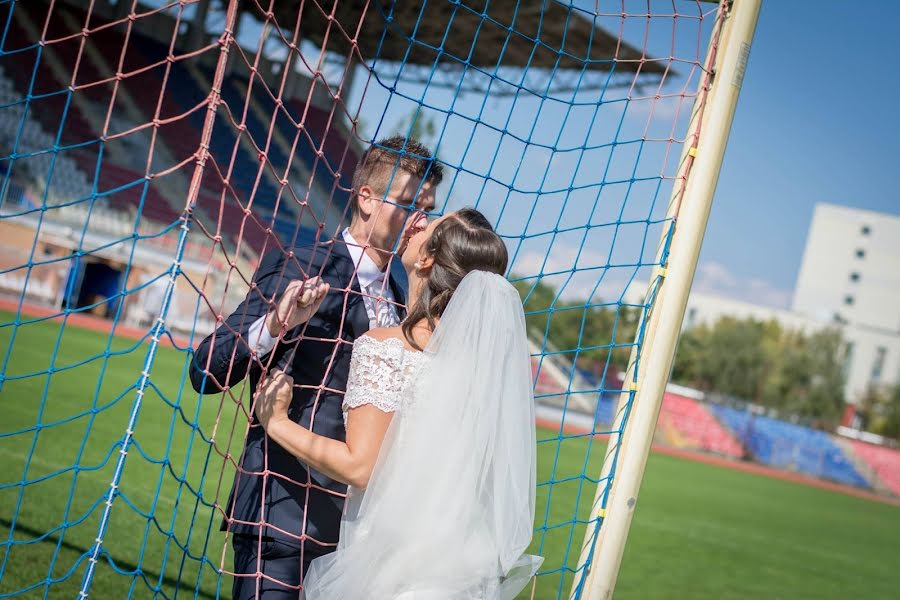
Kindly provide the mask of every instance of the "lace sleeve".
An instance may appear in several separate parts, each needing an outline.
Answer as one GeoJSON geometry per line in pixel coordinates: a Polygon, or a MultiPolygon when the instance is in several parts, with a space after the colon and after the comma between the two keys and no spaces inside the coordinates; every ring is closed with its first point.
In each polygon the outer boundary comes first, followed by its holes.
{"type": "Polygon", "coordinates": [[[383,412],[394,412],[400,407],[402,382],[402,373],[401,369],[403,346],[399,340],[391,339],[379,341],[367,336],[360,336],[354,345],[348,377],[347,386],[342,406],[344,411],[367,404],[371,404],[383,412]]]}

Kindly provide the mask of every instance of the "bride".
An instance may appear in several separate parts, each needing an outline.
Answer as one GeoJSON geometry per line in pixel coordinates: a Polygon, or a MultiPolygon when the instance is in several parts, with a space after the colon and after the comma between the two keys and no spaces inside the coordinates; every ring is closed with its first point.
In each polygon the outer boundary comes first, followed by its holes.
{"type": "MultiPolygon", "coordinates": [[[[337,551],[313,561],[303,583],[305,600],[448,600],[513,598],[530,580],[543,559],[523,554],[532,538],[535,490],[535,439],[533,398],[523,310],[518,293],[502,276],[507,267],[507,248],[482,214],[474,209],[464,209],[438,219],[412,238],[401,258],[410,281],[410,312],[400,327],[372,329],[355,342],[344,401],[346,442],[318,436],[287,418],[293,382],[288,375],[274,370],[261,387],[253,409],[270,438],[307,465],[350,485],[337,551]]],[[[327,293],[327,285],[314,283],[305,298],[315,305],[327,293]]]]}

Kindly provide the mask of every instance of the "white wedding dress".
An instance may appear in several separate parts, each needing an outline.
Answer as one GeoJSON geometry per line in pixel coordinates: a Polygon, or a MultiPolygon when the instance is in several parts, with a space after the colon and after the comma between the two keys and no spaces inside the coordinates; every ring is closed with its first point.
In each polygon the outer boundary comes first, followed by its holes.
{"type": "Polygon", "coordinates": [[[501,276],[475,271],[464,277],[424,353],[410,350],[398,339],[379,341],[365,335],[355,342],[343,409],[369,404],[394,415],[366,490],[349,489],[337,551],[313,561],[303,583],[305,600],[509,600],[526,586],[543,559],[523,554],[530,542],[533,528],[535,487],[535,428],[530,366],[521,301],[515,289],[501,276]]]}

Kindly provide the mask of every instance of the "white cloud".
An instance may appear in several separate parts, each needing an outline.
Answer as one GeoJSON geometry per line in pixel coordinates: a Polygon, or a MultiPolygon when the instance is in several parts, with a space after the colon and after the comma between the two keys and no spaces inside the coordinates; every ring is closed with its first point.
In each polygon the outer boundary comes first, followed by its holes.
{"type": "Polygon", "coordinates": [[[746,302],[778,308],[788,308],[792,295],[792,291],[778,288],[767,281],[759,278],[743,277],[729,269],[723,264],[714,261],[704,263],[698,266],[692,289],[699,292],[724,296],[746,302]]]}
{"type": "MultiPolygon", "coordinates": [[[[567,244],[555,243],[548,256],[537,250],[519,252],[511,271],[518,277],[534,276],[538,274],[562,273],[554,276],[546,276],[542,281],[558,289],[565,284],[561,297],[566,300],[584,300],[593,292],[595,300],[616,300],[623,294],[633,274],[633,268],[618,268],[605,271],[601,269],[583,270],[604,265],[607,261],[607,254],[583,249],[579,257],[577,248],[567,244]],[[578,271],[573,275],[569,273],[577,260],[578,271]],[[603,280],[600,286],[594,290],[602,274],[603,280]]],[[[793,291],[779,288],[764,279],[742,276],[719,262],[709,261],[698,266],[692,289],[698,292],[722,296],[750,303],[777,308],[789,308],[793,291]]],[[[645,267],[633,278],[642,286],[652,272],[650,267],[645,267]]]]}

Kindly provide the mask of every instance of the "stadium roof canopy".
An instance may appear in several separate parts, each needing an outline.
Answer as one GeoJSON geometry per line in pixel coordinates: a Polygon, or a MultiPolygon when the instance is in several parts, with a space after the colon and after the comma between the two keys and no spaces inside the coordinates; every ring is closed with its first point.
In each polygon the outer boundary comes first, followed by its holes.
{"type": "Polygon", "coordinates": [[[462,83],[462,90],[507,94],[516,93],[520,89],[542,94],[609,85],[615,86],[632,85],[637,75],[641,85],[656,84],[667,71],[673,75],[668,59],[655,59],[600,28],[591,12],[554,0],[465,0],[459,4],[449,1],[407,2],[335,0],[306,1],[275,0],[273,12],[285,35],[289,38],[298,22],[298,11],[302,6],[304,11],[299,23],[301,37],[326,48],[331,56],[346,57],[351,53],[351,39],[356,39],[357,59],[365,62],[381,76],[396,77],[400,80],[456,88],[462,83]],[[333,20],[329,29],[329,16],[333,13],[333,20]]]}

